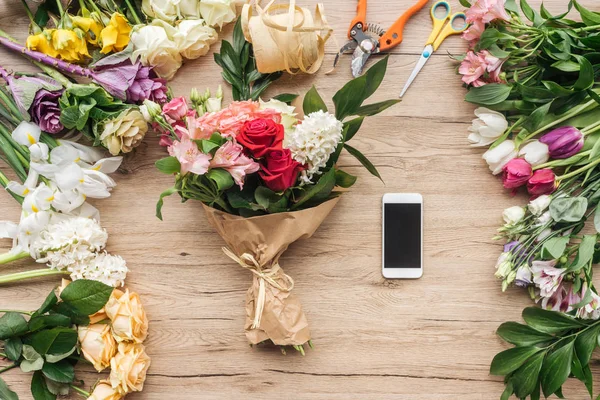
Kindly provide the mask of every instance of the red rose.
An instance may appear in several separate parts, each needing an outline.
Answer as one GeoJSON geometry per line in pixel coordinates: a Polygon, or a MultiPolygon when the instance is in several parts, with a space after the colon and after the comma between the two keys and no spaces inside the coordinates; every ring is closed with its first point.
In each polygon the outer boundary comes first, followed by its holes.
{"type": "Polygon", "coordinates": [[[283,125],[277,123],[270,119],[260,118],[245,122],[240,132],[236,137],[237,142],[243,145],[256,158],[262,158],[270,150],[281,150],[284,137],[284,129],[283,125]]]}
{"type": "Polygon", "coordinates": [[[273,150],[267,153],[260,170],[259,173],[265,184],[268,188],[276,192],[280,192],[284,191],[295,184],[299,172],[303,170],[304,168],[301,164],[293,159],[289,149],[283,149],[281,150],[273,150]]]}

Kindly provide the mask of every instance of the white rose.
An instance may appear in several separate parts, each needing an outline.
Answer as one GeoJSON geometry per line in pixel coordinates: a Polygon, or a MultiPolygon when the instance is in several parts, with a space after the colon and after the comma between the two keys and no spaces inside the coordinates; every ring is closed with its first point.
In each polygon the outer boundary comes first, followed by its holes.
{"type": "Polygon", "coordinates": [[[209,25],[213,27],[219,26],[220,29],[224,24],[229,23],[235,20],[236,16],[235,3],[232,3],[231,0],[202,0],[199,5],[201,16],[206,22],[209,25]]]}
{"type": "Polygon", "coordinates": [[[531,213],[536,216],[540,216],[549,206],[552,200],[551,196],[547,195],[542,195],[531,201],[528,205],[528,208],[531,213]]]}
{"type": "Polygon", "coordinates": [[[148,17],[153,18],[157,18],[166,21],[172,22],[176,20],[178,16],[179,7],[178,6],[179,0],[142,0],[142,10],[148,17]]]}
{"type": "Polygon", "coordinates": [[[514,206],[508,208],[504,210],[502,216],[507,226],[513,226],[520,222],[525,216],[525,211],[523,207],[518,206],[514,206]]]}
{"type": "Polygon", "coordinates": [[[174,41],[180,54],[187,59],[195,59],[206,54],[209,51],[210,45],[217,41],[218,35],[216,31],[205,23],[202,19],[196,20],[182,20],[177,27],[177,31],[174,36],[174,41]]]}
{"type": "Polygon", "coordinates": [[[272,98],[269,102],[265,102],[260,98],[260,109],[273,109],[280,112],[282,117],[281,123],[284,127],[286,133],[289,133],[297,123],[298,119],[296,118],[295,107],[290,106],[283,102],[272,98]]]}
{"type": "Polygon", "coordinates": [[[485,146],[492,143],[505,132],[508,127],[508,123],[504,115],[498,112],[490,110],[483,107],[475,109],[475,114],[478,118],[472,121],[472,125],[469,129],[470,133],[468,137],[469,142],[474,146],[485,146]]]}
{"type": "Polygon", "coordinates": [[[494,175],[496,175],[502,172],[502,168],[511,160],[517,156],[517,151],[515,147],[515,143],[511,140],[506,140],[500,144],[496,147],[485,152],[482,157],[488,164],[490,169],[494,175]]]}
{"type": "Polygon", "coordinates": [[[529,164],[533,167],[546,163],[549,159],[549,150],[547,145],[537,140],[533,140],[525,145],[519,152],[519,156],[523,157],[529,164]]]}
{"type": "Polygon", "coordinates": [[[179,0],[179,14],[181,18],[186,19],[200,19],[200,10],[199,8],[201,1],[197,0],[179,0]]]}
{"type": "Polygon", "coordinates": [[[167,79],[171,79],[182,65],[182,58],[172,38],[177,31],[175,28],[160,20],[154,20],[152,24],[144,26],[132,33],[131,37],[131,41],[133,45],[133,52],[131,57],[133,61],[139,59],[146,66],[153,66],[156,73],[163,78],[167,79]]]}

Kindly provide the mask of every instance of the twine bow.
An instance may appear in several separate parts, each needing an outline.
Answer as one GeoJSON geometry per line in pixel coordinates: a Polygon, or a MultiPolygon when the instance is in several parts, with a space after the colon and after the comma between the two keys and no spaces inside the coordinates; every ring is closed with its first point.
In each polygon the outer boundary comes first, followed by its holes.
{"type": "Polygon", "coordinates": [[[278,289],[284,292],[290,292],[294,286],[294,281],[289,275],[285,274],[277,262],[273,263],[267,268],[262,267],[254,256],[248,253],[244,253],[239,257],[226,247],[223,247],[222,250],[227,256],[236,262],[242,267],[252,272],[259,279],[259,291],[257,296],[254,320],[252,325],[252,329],[257,329],[260,325],[261,319],[264,309],[266,297],[266,291],[265,282],[278,289]],[[277,280],[274,278],[282,278],[277,280]]]}

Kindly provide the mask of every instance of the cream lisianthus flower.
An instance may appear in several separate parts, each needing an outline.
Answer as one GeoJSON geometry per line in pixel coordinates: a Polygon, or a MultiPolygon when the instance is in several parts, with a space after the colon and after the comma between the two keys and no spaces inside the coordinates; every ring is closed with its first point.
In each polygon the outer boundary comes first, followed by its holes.
{"type": "Polygon", "coordinates": [[[235,3],[230,0],[201,0],[199,7],[201,17],[205,20],[207,24],[213,27],[217,26],[221,29],[223,25],[234,21],[236,17],[235,3]]]}
{"type": "Polygon", "coordinates": [[[260,109],[273,109],[281,113],[281,123],[285,129],[286,135],[292,132],[295,126],[298,122],[298,119],[296,117],[295,107],[289,105],[279,100],[271,99],[267,102],[265,102],[261,99],[259,99],[260,105],[260,109]]]}
{"type": "Polygon", "coordinates": [[[144,66],[152,66],[154,71],[161,77],[168,80],[173,77],[182,64],[182,58],[173,40],[173,38],[177,32],[176,28],[161,20],[154,20],[151,24],[145,25],[138,29],[133,31],[131,35],[131,42],[133,45],[133,50],[131,58],[133,62],[139,59],[144,66]]]}
{"type": "Polygon", "coordinates": [[[112,331],[117,341],[121,342],[126,341],[133,341],[137,343],[142,343],[147,336],[148,330],[148,320],[145,311],[138,294],[129,292],[129,289],[124,292],[118,290],[114,290],[104,309],[107,316],[112,322],[112,331]]]}
{"type": "Polygon", "coordinates": [[[518,206],[514,206],[508,208],[504,210],[502,216],[506,226],[510,227],[514,226],[523,220],[525,213],[525,208],[518,206]]]}
{"type": "Polygon", "coordinates": [[[121,400],[124,396],[119,390],[118,388],[113,388],[109,380],[103,380],[98,382],[90,396],[87,400],[121,400]]]}
{"type": "Polygon", "coordinates": [[[116,156],[120,153],[129,153],[141,143],[148,130],[148,125],[144,118],[143,114],[137,109],[131,108],[121,113],[117,118],[104,122],[100,139],[105,147],[108,149],[111,154],[116,156]]]}
{"type": "Polygon", "coordinates": [[[113,389],[117,389],[123,393],[142,391],[146,377],[147,371],[151,362],[150,358],[146,353],[143,345],[134,343],[120,343],[118,347],[118,352],[111,361],[111,365],[110,382],[113,389]]]}
{"type": "Polygon", "coordinates": [[[78,326],[78,337],[82,353],[86,360],[90,361],[98,372],[100,372],[109,366],[111,360],[117,352],[117,343],[111,332],[111,327],[107,324],[95,324],[87,326],[78,326]]]}
{"type": "Polygon", "coordinates": [[[174,40],[180,55],[187,59],[195,59],[206,54],[210,47],[210,45],[216,42],[218,38],[218,34],[213,28],[208,26],[203,20],[200,19],[196,20],[182,20],[177,26],[177,32],[174,36],[174,40]]]}

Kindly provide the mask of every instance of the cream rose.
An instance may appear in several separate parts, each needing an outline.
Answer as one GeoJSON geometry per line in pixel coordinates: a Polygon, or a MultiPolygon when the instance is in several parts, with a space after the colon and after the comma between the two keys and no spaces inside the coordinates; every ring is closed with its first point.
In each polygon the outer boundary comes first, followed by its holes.
{"type": "Polygon", "coordinates": [[[145,340],[148,330],[148,320],[143,306],[137,293],[130,293],[128,289],[124,292],[118,290],[114,290],[105,307],[106,314],[112,322],[112,332],[118,342],[127,341],[133,341],[137,343],[141,343],[145,340]]]}
{"type": "Polygon", "coordinates": [[[128,153],[140,144],[148,130],[148,124],[144,118],[143,114],[137,109],[132,108],[123,112],[117,117],[103,123],[100,139],[105,147],[108,149],[111,154],[115,156],[121,153],[128,153]]]}
{"type": "Polygon", "coordinates": [[[182,58],[173,40],[173,38],[177,32],[176,28],[161,20],[155,20],[150,24],[142,27],[131,34],[131,43],[133,44],[132,61],[139,60],[146,66],[153,66],[156,73],[163,78],[167,79],[171,79],[182,65],[182,58]]]}
{"type": "Polygon", "coordinates": [[[90,396],[87,400],[119,400],[123,398],[123,394],[120,393],[118,389],[113,388],[109,380],[103,380],[98,382],[90,396]]]}
{"type": "Polygon", "coordinates": [[[199,6],[200,0],[142,0],[142,9],[144,13],[151,18],[155,18],[169,22],[173,22],[179,18],[200,18],[199,6]]]}
{"type": "Polygon", "coordinates": [[[125,343],[120,343],[118,347],[118,352],[111,361],[111,365],[110,382],[113,389],[116,389],[124,393],[139,391],[143,390],[144,383],[146,378],[146,374],[151,362],[150,358],[146,353],[143,344],[125,343]]]}
{"type": "Polygon", "coordinates": [[[87,326],[80,326],[78,329],[78,337],[82,353],[85,358],[92,363],[95,369],[99,372],[103,370],[110,365],[110,361],[117,351],[117,344],[115,339],[112,334],[110,325],[104,324],[96,324],[87,326]]]}
{"type": "Polygon", "coordinates": [[[206,54],[209,51],[210,45],[216,42],[218,38],[217,32],[211,27],[207,25],[203,20],[199,19],[200,20],[182,20],[177,26],[177,32],[174,36],[174,41],[181,56],[187,59],[195,59],[206,54]]]}
{"type": "Polygon", "coordinates": [[[207,24],[213,27],[217,26],[221,29],[223,25],[234,21],[236,17],[236,4],[230,0],[202,0],[199,6],[201,17],[205,20],[207,24]]]}

